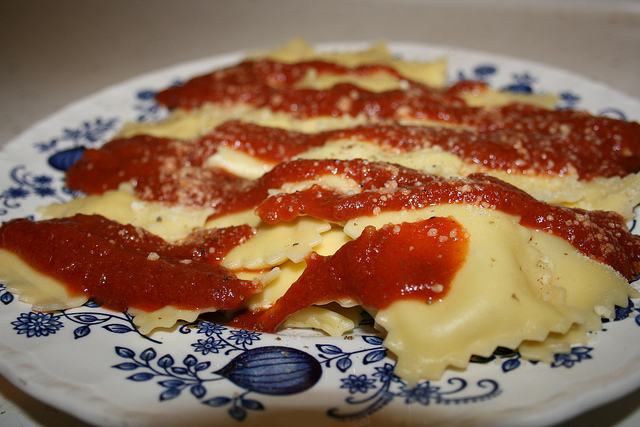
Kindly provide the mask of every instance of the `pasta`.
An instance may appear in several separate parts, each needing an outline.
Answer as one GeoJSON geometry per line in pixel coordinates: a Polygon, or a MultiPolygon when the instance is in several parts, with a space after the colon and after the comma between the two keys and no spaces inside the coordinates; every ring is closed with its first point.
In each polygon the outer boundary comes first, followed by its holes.
{"type": "Polygon", "coordinates": [[[440,378],[448,368],[465,369],[473,355],[488,357],[500,346],[520,351],[524,357],[544,361],[582,341],[638,292],[628,283],[640,272],[640,239],[627,230],[625,223],[640,200],[640,125],[575,112],[553,110],[554,96],[503,94],[478,83],[464,82],[446,87],[446,62],[414,63],[397,59],[381,44],[363,52],[320,54],[298,39],[287,46],[158,93],[157,100],[173,111],[164,122],[129,124],[101,149],[89,150],[67,171],[67,185],[87,195],[70,202],[41,208],[39,221],[17,219],[0,227],[0,279],[35,310],[54,310],[77,306],[92,298],[109,309],[128,310],[143,335],[195,320],[203,313],[225,310],[234,326],[269,332],[305,328],[339,336],[357,327],[363,309],[373,316],[387,348],[397,356],[396,374],[410,382],[440,378]],[[42,254],[35,243],[51,239],[65,239],[65,253],[42,254]],[[132,284],[113,286],[127,275],[132,284]]]}

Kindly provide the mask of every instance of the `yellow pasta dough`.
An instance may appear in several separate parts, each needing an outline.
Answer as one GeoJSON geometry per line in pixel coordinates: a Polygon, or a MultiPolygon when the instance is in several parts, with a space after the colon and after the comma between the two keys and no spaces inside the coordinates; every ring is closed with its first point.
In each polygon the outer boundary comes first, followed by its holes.
{"type": "Polygon", "coordinates": [[[453,216],[469,233],[469,254],[463,267],[455,276],[449,293],[440,301],[431,304],[415,301],[397,301],[388,308],[378,311],[375,320],[387,333],[384,344],[398,357],[397,373],[404,379],[416,381],[421,378],[438,379],[447,367],[466,368],[472,354],[487,357],[499,346],[515,349],[525,340],[543,343],[551,332],[559,342],[575,323],[581,326],[582,330],[591,331],[601,329],[600,315],[613,316],[615,305],[624,306],[632,290],[625,278],[611,268],[587,258],[562,239],[543,232],[530,230],[518,224],[518,219],[501,212],[460,205],[444,205],[433,208],[398,212],[386,212],[377,216],[353,219],[345,227],[346,233],[355,238],[368,225],[379,227],[387,223],[410,222],[435,216],[453,216]]]}

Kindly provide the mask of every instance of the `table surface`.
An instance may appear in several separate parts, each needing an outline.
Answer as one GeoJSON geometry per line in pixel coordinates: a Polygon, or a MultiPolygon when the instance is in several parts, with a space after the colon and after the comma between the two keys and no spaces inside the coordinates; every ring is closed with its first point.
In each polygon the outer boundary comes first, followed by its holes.
{"type": "MultiPolygon", "coordinates": [[[[0,2],[0,147],[33,124],[74,101],[85,97],[103,88],[140,74],[187,61],[232,51],[277,45],[295,36],[301,36],[313,42],[387,40],[447,45],[507,55],[565,69],[602,82],[640,100],[640,0],[567,0],[560,2],[548,0],[447,0],[328,0],[316,1],[294,0],[203,0],[71,1],[22,0],[0,2]]],[[[84,424],[70,416],[33,399],[0,376],[0,426],[80,426],[84,424]]],[[[630,427],[640,425],[640,390],[617,401],[564,423],[568,426],[578,425],[630,427]]]]}

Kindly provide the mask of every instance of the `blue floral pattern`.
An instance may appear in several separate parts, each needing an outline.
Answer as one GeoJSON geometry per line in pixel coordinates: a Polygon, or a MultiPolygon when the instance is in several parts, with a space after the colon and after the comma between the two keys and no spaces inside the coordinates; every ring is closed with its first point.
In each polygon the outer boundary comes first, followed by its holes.
{"type": "Polygon", "coordinates": [[[64,325],[60,320],[60,316],[53,313],[30,312],[20,314],[17,320],[11,323],[19,335],[22,334],[29,338],[36,337],[46,337],[57,333],[64,325]]]}
{"type": "MultiPolygon", "coordinates": [[[[542,92],[535,89],[538,82],[528,71],[524,72],[511,74],[511,81],[499,88],[500,90],[520,93],[531,94],[542,92]]],[[[458,80],[474,80],[483,82],[495,87],[492,83],[492,78],[499,74],[497,65],[491,64],[482,64],[472,68],[470,71],[460,70],[457,72],[458,80]]],[[[576,109],[580,107],[581,97],[569,90],[562,91],[557,94],[558,100],[557,109],[576,109]]],[[[604,110],[598,113],[604,115],[608,112],[604,110]]]]}
{"type": "MultiPolygon", "coordinates": [[[[256,332],[232,329],[225,326],[210,322],[203,321],[198,323],[197,334],[203,334],[207,337],[198,339],[196,343],[191,344],[195,351],[206,355],[210,353],[216,354],[221,352],[221,350],[225,350],[223,353],[227,355],[235,351],[246,351],[255,341],[259,341],[261,334],[256,332]]],[[[183,334],[190,333],[192,329],[187,325],[186,327],[181,328],[183,334]]]]}
{"type": "Polygon", "coordinates": [[[226,348],[225,356],[234,351],[242,352],[220,369],[210,372],[211,361],[201,361],[191,353],[185,356],[180,365],[172,355],[166,354],[159,358],[156,350],[150,346],[138,355],[133,350],[123,347],[116,347],[116,355],[129,361],[112,366],[119,370],[136,372],[126,378],[135,382],[142,382],[154,379],[162,389],[159,398],[160,402],[180,397],[183,391],[189,390],[191,396],[199,400],[205,405],[216,408],[227,407],[227,412],[231,418],[241,421],[246,418],[249,410],[264,410],[265,406],[259,400],[246,397],[251,393],[280,396],[295,394],[303,392],[314,386],[320,378],[322,370],[317,360],[310,355],[295,348],[275,346],[249,348],[254,342],[259,340],[259,334],[249,331],[233,330],[203,321],[198,332],[208,336],[207,340],[198,339],[198,343],[192,345],[205,356],[210,352],[202,351],[201,342],[215,343],[215,354],[226,348]],[[229,396],[217,396],[204,399],[208,392],[208,384],[226,379],[245,391],[229,396]]]}
{"type": "Polygon", "coordinates": [[[136,97],[136,101],[133,108],[138,114],[136,120],[140,122],[147,122],[160,120],[166,117],[167,113],[155,100],[156,91],[151,89],[144,89],[137,92],[136,97]]]}
{"type": "Polygon", "coordinates": [[[386,356],[386,350],[382,345],[383,340],[377,336],[362,336],[362,341],[370,347],[354,351],[344,351],[336,345],[320,344],[315,345],[320,352],[319,357],[325,367],[330,368],[335,361],[336,368],[342,372],[349,370],[354,364],[353,358],[362,357],[362,366],[371,365],[375,367],[372,374],[350,374],[342,378],[340,388],[347,390],[350,395],[345,399],[345,403],[349,405],[348,410],[337,408],[332,408],[326,413],[331,417],[341,419],[357,419],[374,413],[381,409],[395,399],[400,398],[406,405],[417,403],[425,406],[429,404],[469,403],[492,398],[498,396],[501,392],[498,381],[486,379],[478,382],[477,387],[484,388],[489,386],[488,391],[482,389],[480,393],[468,394],[470,386],[464,379],[449,379],[448,383],[457,386],[445,391],[437,382],[425,381],[420,383],[414,387],[408,387],[406,383],[394,374],[394,365],[386,356]]]}
{"type": "Polygon", "coordinates": [[[73,331],[74,339],[79,339],[87,336],[92,332],[92,327],[99,326],[104,330],[112,333],[119,334],[133,333],[134,335],[138,335],[148,340],[156,342],[154,340],[141,334],[135,326],[133,322],[133,318],[130,314],[98,310],[92,311],[86,310],[91,308],[98,309],[100,306],[89,300],[82,308],[70,309],[60,311],[61,315],[67,320],[77,325],[73,331]]]}
{"type": "Polygon", "coordinates": [[[44,175],[34,174],[28,170],[26,165],[18,165],[11,169],[9,173],[10,180],[12,184],[0,193],[0,202],[3,207],[0,207],[0,216],[5,215],[9,212],[9,209],[19,209],[22,205],[22,201],[33,196],[58,202],[62,202],[66,201],[65,197],[60,194],[53,186],[54,180],[52,176],[48,175],[44,175]]]}
{"type": "Polygon", "coordinates": [[[74,147],[97,145],[104,142],[107,138],[109,132],[115,130],[118,120],[115,118],[103,119],[105,118],[97,118],[91,121],[85,121],[78,126],[73,128],[67,128],[63,129],[60,135],[45,142],[36,142],[35,146],[40,153],[47,153],[56,150],[61,146],[74,148],[74,147]]]}

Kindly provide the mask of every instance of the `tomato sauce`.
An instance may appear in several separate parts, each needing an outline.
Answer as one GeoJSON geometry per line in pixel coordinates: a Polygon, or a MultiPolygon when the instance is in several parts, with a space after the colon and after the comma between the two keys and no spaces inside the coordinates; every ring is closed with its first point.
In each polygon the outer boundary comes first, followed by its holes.
{"type": "MultiPolygon", "coordinates": [[[[226,185],[226,181],[207,180],[205,186],[198,188],[193,192],[204,196],[198,201],[216,197],[213,202],[204,203],[217,208],[212,218],[253,208],[264,222],[272,224],[283,221],[291,221],[302,214],[334,222],[344,222],[356,217],[373,215],[378,212],[417,208],[448,203],[466,203],[499,210],[521,217],[521,224],[531,228],[545,230],[566,240],[591,257],[612,266],[630,279],[640,267],[629,263],[640,254],[636,242],[626,231],[626,227],[621,217],[615,213],[569,209],[540,202],[522,191],[500,180],[481,174],[475,174],[465,179],[448,179],[423,173],[400,166],[357,159],[346,161],[326,160],[295,160],[282,162],[257,180],[239,185],[226,185]],[[346,195],[316,186],[304,191],[270,197],[268,189],[280,188],[284,183],[318,179],[325,175],[335,175],[350,179],[357,183],[362,193],[346,195]]],[[[168,187],[174,193],[185,192],[185,187],[180,187],[181,181],[175,181],[179,188],[168,187]]],[[[183,182],[187,189],[200,182],[193,178],[183,182]]],[[[168,200],[162,196],[156,200],[168,200]]]]}
{"type": "Polygon", "coordinates": [[[179,308],[228,310],[235,308],[251,295],[261,290],[261,284],[238,279],[234,274],[216,263],[226,252],[251,236],[254,232],[247,226],[198,233],[182,244],[172,245],[160,238],[139,228],[114,222],[100,216],[77,215],[73,217],[36,222],[25,219],[12,220],[0,227],[0,247],[14,252],[35,269],[64,283],[72,294],[85,294],[106,307],[122,311],[132,307],[148,311],[153,311],[169,305],[179,308]]]}
{"type": "Polygon", "coordinates": [[[530,195],[503,181],[483,174],[475,174],[463,179],[450,179],[418,173],[411,169],[359,160],[339,162],[331,160],[326,162],[337,169],[339,164],[344,172],[343,176],[356,177],[356,170],[360,171],[359,181],[365,191],[355,194],[345,194],[316,185],[308,189],[289,194],[277,194],[266,199],[257,207],[256,212],[264,222],[271,224],[291,221],[299,216],[304,215],[340,223],[362,216],[372,216],[381,212],[423,208],[443,204],[470,204],[486,209],[494,209],[519,217],[521,225],[537,230],[542,230],[566,240],[584,254],[600,262],[610,265],[630,280],[640,272],[640,238],[629,233],[622,216],[612,212],[571,209],[538,201],[530,195]]]}
{"type": "Polygon", "coordinates": [[[445,297],[456,274],[465,261],[468,249],[468,237],[463,227],[452,218],[432,218],[414,223],[390,224],[378,230],[371,226],[367,227],[359,238],[345,244],[333,255],[324,257],[314,253],[307,259],[307,266],[302,275],[272,307],[267,310],[242,314],[232,321],[233,326],[249,329],[272,332],[291,314],[315,304],[321,304],[348,299],[357,304],[376,309],[383,309],[398,300],[409,299],[432,303],[445,297]]]}
{"type": "Polygon", "coordinates": [[[468,108],[455,89],[451,91],[441,91],[400,77],[396,71],[389,67],[379,65],[358,67],[353,69],[336,64],[322,61],[312,61],[288,64],[265,60],[246,61],[234,66],[192,79],[182,86],[172,87],[158,93],[156,98],[159,103],[170,108],[179,108],[190,110],[200,107],[208,102],[248,103],[258,107],[268,107],[275,111],[284,111],[300,118],[365,114],[385,118],[395,117],[398,109],[403,106],[410,106],[420,109],[420,113],[435,118],[443,112],[435,109],[445,107],[444,112],[451,117],[461,117],[465,115],[468,108]],[[365,77],[376,72],[386,72],[405,81],[410,87],[408,96],[403,90],[395,90],[379,93],[364,90],[350,83],[343,83],[330,89],[317,90],[299,87],[300,82],[311,69],[321,75],[327,73],[365,77]]]}
{"type": "MultiPolygon", "coordinates": [[[[477,108],[468,106],[460,96],[466,92],[481,91],[486,87],[485,83],[462,81],[446,89],[436,89],[400,76],[389,67],[369,66],[350,68],[321,61],[284,64],[267,60],[241,62],[237,65],[192,79],[181,86],[172,87],[157,94],[157,101],[169,108],[196,109],[207,103],[247,103],[257,107],[266,107],[301,119],[325,116],[339,117],[364,115],[377,121],[416,119],[463,126],[481,134],[489,133],[491,137],[480,137],[468,144],[461,142],[469,138],[467,131],[448,143],[462,158],[490,167],[520,169],[519,163],[524,161],[532,171],[566,174],[575,169],[581,178],[587,179],[596,176],[611,176],[631,173],[640,169],[640,124],[591,115],[583,111],[549,110],[529,105],[516,103],[497,108],[477,108]],[[299,88],[300,81],[311,69],[320,74],[326,73],[362,76],[383,70],[406,82],[407,89],[373,92],[348,83],[339,84],[329,89],[299,88]],[[506,157],[493,163],[490,155],[500,156],[504,150],[506,157]],[[589,166],[598,165],[602,162],[608,163],[593,170],[589,166]],[[458,144],[463,144],[459,150],[455,150],[458,144]]],[[[443,146],[442,136],[436,145],[443,146]]]]}
{"type": "Polygon", "coordinates": [[[143,135],[111,141],[99,149],[87,149],[82,158],[69,169],[66,180],[69,187],[90,194],[98,194],[117,187],[122,182],[132,182],[142,198],[184,205],[204,205],[217,206],[227,193],[236,191],[250,185],[247,181],[220,168],[204,167],[205,162],[221,146],[229,146],[273,164],[287,160],[309,149],[337,139],[348,139],[373,142],[389,152],[405,152],[437,147],[477,166],[482,170],[499,170],[511,173],[560,176],[576,173],[583,181],[599,177],[625,176],[640,169],[640,132],[634,142],[637,147],[622,148],[623,143],[613,136],[611,141],[621,147],[597,143],[587,144],[574,134],[546,135],[510,129],[479,132],[458,128],[441,128],[385,124],[360,126],[348,129],[309,134],[232,121],[222,125],[208,135],[194,140],[180,141],[143,135]]]}
{"type": "MultiPolygon", "coordinates": [[[[142,135],[110,141],[100,149],[87,149],[80,160],[67,171],[67,186],[91,195],[114,189],[124,182],[132,184],[139,198],[171,204],[213,207],[212,218],[252,208],[269,225],[307,215],[339,224],[359,216],[461,202],[518,216],[523,226],[560,236],[587,256],[613,267],[631,281],[640,270],[640,239],[629,233],[621,216],[611,212],[591,212],[548,205],[499,180],[478,173],[463,179],[446,179],[399,166],[362,160],[290,160],[304,151],[340,138],[370,141],[389,151],[402,153],[436,146],[482,168],[536,175],[564,175],[576,173],[582,180],[627,175],[640,169],[640,125],[572,111],[553,111],[517,104],[496,108],[471,108],[461,99],[464,92],[485,89],[482,83],[462,82],[442,91],[405,79],[406,89],[375,93],[345,82],[325,91],[299,86],[307,71],[364,76],[382,71],[400,77],[386,66],[345,67],[320,61],[286,64],[266,60],[250,61],[197,78],[157,94],[158,101],[169,108],[195,109],[209,103],[246,103],[303,118],[363,114],[376,123],[310,135],[230,120],[206,135],[186,141],[142,135]],[[240,150],[274,165],[272,170],[253,182],[222,169],[206,166],[206,160],[222,146],[240,150]],[[354,181],[358,189],[347,194],[316,185],[296,193],[271,195],[268,191],[285,185],[334,174],[354,181]],[[394,120],[427,120],[443,126],[434,127],[399,125],[394,120]]],[[[71,218],[35,222],[25,219],[13,220],[0,227],[0,246],[15,253],[33,267],[65,283],[73,293],[85,293],[111,309],[122,310],[132,307],[150,311],[169,305],[187,309],[237,310],[249,296],[262,290],[260,282],[241,280],[218,263],[228,251],[253,235],[249,226],[197,231],[179,244],[171,244],[139,228],[118,224],[99,216],[77,215],[71,218]]],[[[445,296],[467,253],[466,231],[452,218],[434,218],[418,222],[366,229],[360,238],[346,244],[332,256],[309,255],[307,269],[282,299],[269,311],[243,314],[234,321],[234,325],[272,332],[292,312],[309,306],[347,298],[378,310],[403,297],[433,302],[445,296]]]]}

